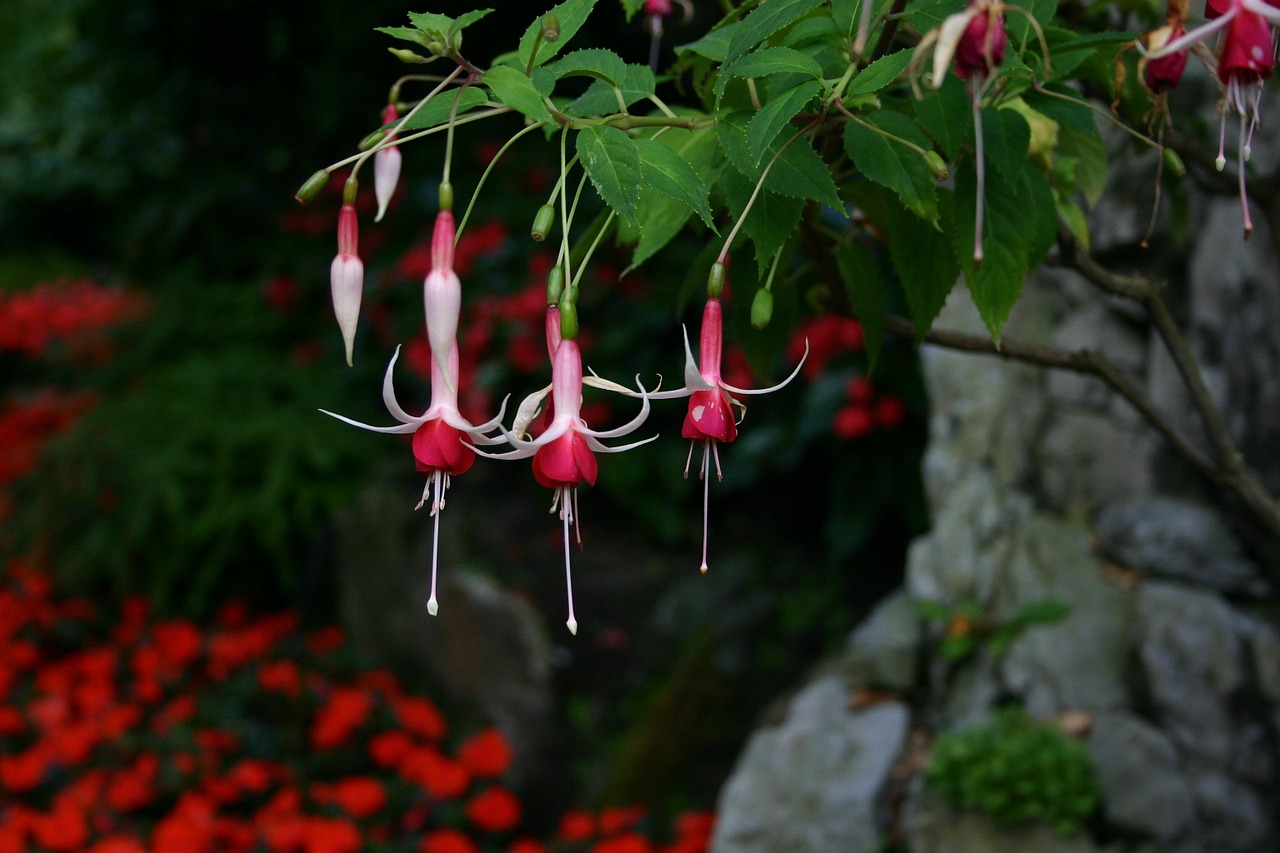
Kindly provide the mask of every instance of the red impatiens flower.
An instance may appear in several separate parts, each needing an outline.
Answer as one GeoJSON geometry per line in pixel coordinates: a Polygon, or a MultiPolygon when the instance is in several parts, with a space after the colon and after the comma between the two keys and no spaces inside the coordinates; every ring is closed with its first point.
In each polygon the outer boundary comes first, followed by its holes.
{"type": "Polygon", "coordinates": [[[507,789],[499,787],[492,787],[472,798],[467,804],[466,809],[467,816],[476,827],[488,832],[504,832],[514,828],[519,821],[521,814],[521,806],[519,800],[507,789]]]}
{"type": "Polygon", "coordinates": [[[491,728],[478,733],[460,746],[458,750],[458,759],[478,778],[493,778],[501,775],[509,769],[512,761],[512,750],[507,738],[497,729],[491,728]]]}

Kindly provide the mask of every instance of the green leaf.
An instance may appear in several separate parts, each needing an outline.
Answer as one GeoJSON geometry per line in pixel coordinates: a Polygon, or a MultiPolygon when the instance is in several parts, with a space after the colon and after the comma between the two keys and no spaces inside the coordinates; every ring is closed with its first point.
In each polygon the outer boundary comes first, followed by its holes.
{"type": "MultiPolygon", "coordinates": [[[[912,213],[936,227],[938,217],[935,180],[932,172],[918,152],[852,120],[844,128],[844,147],[855,166],[870,180],[893,190],[901,201],[912,213]]],[[[883,110],[864,117],[864,121],[885,132],[909,141],[927,150],[932,143],[911,119],[895,111],[883,110]]]]}
{"type": "Polygon", "coordinates": [[[933,139],[948,161],[953,161],[963,145],[973,139],[973,124],[971,103],[965,93],[962,81],[949,75],[942,86],[936,90],[928,91],[923,98],[914,102],[917,119],[933,139]]]}
{"type": "Polygon", "coordinates": [[[640,225],[640,236],[630,264],[626,272],[639,266],[659,251],[678,234],[693,215],[692,209],[686,204],[649,187],[642,187],[639,195],[638,218],[640,225]]]}
{"type": "Polygon", "coordinates": [[[467,27],[477,22],[495,10],[492,9],[480,9],[465,13],[457,18],[450,32],[460,32],[467,27]]]}
{"type": "Polygon", "coordinates": [[[553,119],[545,103],[545,94],[539,91],[533,80],[518,70],[509,66],[495,66],[487,71],[481,78],[481,82],[489,87],[497,100],[536,121],[550,123],[553,119]]]}
{"type": "Polygon", "coordinates": [[[821,4],[824,0],[768,0],[755,8],[740,24],[731,37],[723,60],[726,64],[731,63],[761,42],[798,20],[821,4]]]}
{"type": "Polygon", "coordinates": [[[428,13],[415,13],[411,12],[407,14],[413,25],[427,35],[438,38],[446,38],[456,28],[456,19],[442,14],[428,13]]]}
{"type": "Polygon", "coordinates": [[[721,74],[726,77],[731,76],[747,78],[759,78],[781,73],[798,73],[807,75],[816,79],[822,76],[821,66],[808,54],[787,47],[773,47],[755,51],[742,57],[733,63],[723,68],[721,74]]]}
{"type": "MultiPolygon", "coordinates": [[[[757,165],[759,164],[767,147],[776,139],[778,135],[805,106],[819,95],[821,87],[817,80],[808,80],[773,98],[751,118],[746,127],[746,136],[757,165]]],[[[798,139],[793,145],[801,143],[798,139]]]]}
{"type": "Polygon", "coordinates": [[[981,117],[983,126],[986,162],[1008,178],[1015,179],[1025,167],[1030,143],[1030,128],[1025,118],[1013,109],[986,108],[982,110],[981,117]]]}
{"type": "Polygon", "coordinates": [[[951,192],[939,192],[939,214],[942,233],[927,226],[905,209],[890,207],[887,226],[890,257],[902,283],[908,311],[914,323],[917,337],[923,337],[941,310],[960,273],[960,268],[948,242],[947,234],[961,226],[955,223],[951,192]]]}
{"type": "Polygon", "coordinates": [[[581,27],[595,6],[596,0],[566,0],[550,10],[548,14],[555,15],[559,23],[560,32],[557,41],[549,42],[540,38],[543,16],[539,16],[526,30],[520,41],[518,52],[519,63],[521,68],[537,67],[551,60],[564,48],[581,27]],[[535,43],[537,47],[537,52],[535,57],[535,43]]]}
{"type": "MultiPolygon", "coordinates": [[[[764,183],[765,188],[773,192],[799,199],[814,199],[838,210],[843,210],[844,206],[827,166],[806,140],[797,139],[777,157],[764,183]]],[[[744,124],[749,120],[750,113],[737,112],[716,122],[717,138],[734,168],[753,182],[758,180],[763,170],[785,141],[771,143],[765,150],[766,157],[757,162],[747,138],[744,124]]]]}
{"type": "Polygon", "coordinates": [[[641,177],[644,184],[669,197],[684,203],[700,217],[706,225],[714,230],[710,206],[707,199],[708,190],[700,175],[673,150],[660,142],[649,139],[639,139],[634,141],[640,155],[641,177]]]}
{"type": "Polygon", "coordinates": [[[601,80],[594,81],[583,94],[568,105],[565,109],[574,115],[583,116],[607,115],[617,112],[619,108],[619,92],[624,106],[629,106],[653,94],[655,90],[655,81],[652,71],[646,66],[630,64],[625,66],[621,81],[617,88],[601,80]]]}
{"type": "MultiPolygon", "coordinates": [[[[777,252],[796,229],[803,212],[804,203],[802,199],[787,197],[765,189],[760,192],[750,212],[742,226],[742,230],[754,245],[759,276],[763,277],[777,252]]],[[[720,186],[731,209],[738,212],[742,211],[755,188],[754,182],[733,170],[727,170],[720,180],[720,186]]]]}
{"type": "MultiPolygon", "coordinates": [[[[1073,126],[1059,126],[1059,151],[1062,155],[1076,158],[1075,180],[1077,188],[1082,191],[1090,207],[1097,204],[1105,187],[1109,169],[1106,148],[1094,124],[1086,131],[1079,130],[1073,126]]],[[[1091,114],[1090,121],[1094,120],[1091,114]]]]}
{"type": "Polygon", "coordinates": [[[1023,625],[1040,624],[1047,624],[1059,621],[1069,616],[1072,611],[1072,606],[1060,600],[1046,598],[1030,602],[1018,610],[1009,621],[1023,625]]]}
{"type": "MultiPolygon", "coordinates": [[[[1010,41],[1020,46],[1025,42],[1028,49],[1039,51],[1038,41],[1026,16],[1019,14],[1006,15],[1006,25],[1010,41]]],[[[1057,0],[1009,0],[1014,5],[1019,6],[1027,10],[1043,30],[1049,27],[1057,7],[1057,0]]]]}
{"type": "Polygon", "coordinates": [[[641,159],[637,143],[624,132],[616,128],[604,126],[585,128],[577,134],[576,147],[580,162],[600,196],[629,226],[641,230],[636,216],[641,178],[641,159]]]}
{"type": "Polygon", "coordinates": [[[858,243],[849,243],[837,247],[836,260],[854,314],[863,327],[866,353],[868,361],[868,373],[874,373],[883,341],[886,311],[883,276],[875,258],[866,247],[858,243]]]}
{"type": "Polygon", "coordinates": [[[627,21],[630,22],[634,16],[644,6],[644,0],[621,0],[621,4],[627,21]]]}
{"type": "Polygon", "coordinates": [[[421,30],[409,27],[378,27],[374,30],[402,40],[408,41],[421,46],[425,46],[429,39],[426,38],[421,30]]]}
{"type": "Polygon", "coordinates": [[[589,76],[618,87],[626,74],[626,63],[614,52],[603,49],[585,49],[572,52],[546,68],[558,79],[568,76],[589,76]]]}
{"type": "Polygon", "coordinates": [[[846,88],[844,97],[850,98],[879,92],[899,77],[910,63],[913,50],[905,49],[882,57],[871,63],[854,77],[846,88]]]}
{"type": "MultiPolygon", "coordinates": [[[[402,131],[427,129],[447,122],[453,110],[456,90],[449,90],[438,95],[425,105],[406,122],[402,131]]],[[[457,114],[460,115],[478,106],[489,104],[488,96],[478,87],[472,86],[462,91],[458,99],[457,114]]]]}
{"type": "Polygon", "coordinates": [[[688,51],[716,62],[723,63],[728,52],[730,41],[741,26],[743,22],[737,22],[713,30],[694,42],[676,47],[675,51],[679,56],[688,51]]]}

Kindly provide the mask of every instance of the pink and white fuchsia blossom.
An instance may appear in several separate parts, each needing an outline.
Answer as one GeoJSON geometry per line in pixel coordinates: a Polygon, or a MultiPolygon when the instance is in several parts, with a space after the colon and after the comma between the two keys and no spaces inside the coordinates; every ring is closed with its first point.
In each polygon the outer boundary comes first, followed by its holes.
{"type": "MultiPolygon", "coordinates": [[[[599,466],[593,454],[622,452],[655,440],[657,436],[620,446],[606,446],[600,440],[625,436],[641,426],[649,414],[649,395],[640,387],[641,411],[633,420],[612,430],[592,430],[580,416],[584,381],[580,350],[576,339],[564,338],[555,343],[550,390],[551,422],[537,438],[528,441],[519,434],[536,415],[536,407],[547,396],[547,389],[538,392],[522,403],[514,432],[502,431],[504,438],[516,449],[496,454],[478,450],[481,455],[499,459],[518,459],[532,457],[532,470],[538,483],[555,491],[550,511],[559,513],[563,531],[568,610],[567,627],[575,635],[578,625],[574,610],[570,554],[570,525],[578,530],[577,487],[584,482],[595,485],[599,466]]],[[[559,335],[559,311],[553,308],[548,311],[548,344],[559,335]]],[[[589,377],[585,384],[635,394],[628,389],[597,377],[589,377]]]]}
{"type": "Polygon", "coordinates": [[[343,203],[340,211],[338,225],[338,252],[331,265],[331,295],[334,311],[343,338],[347,363],[350,367],[353,362],[353,348],[363,289],[363,264],[358,255],[358,222],[354,203],[343,203]]]}
{"type": "MultiPolygon", "coordinates": [[[[453,268],[455,236],[455,224],[451,210],[441,209],[435,221],[431,247],[432,267],[424,281],[424,305],[427,335],[433,359],[446,364],[451,348],[455,345],[461,306],[461,283],[453,268]]],[[[445,380],[451,383],[455,380],[446,374],[445,380]]]]}
{"type": "Polygon", "coordinates": [[[368,425],[326,410],[320,411],[348,424],[374,432],[398,434],[413,433],[412,447],[417,469],[428,476],[422,496],[415,509],[420,509],[430,496],[430,514],[434,517],[431,589],[427,610],[433,616],[438,610],[436,591],[437,579],[439,518],[452,477],[466,472],[475,461],[474,445],[492,445],[504,443],[504,439],[485,435],[498,427],[505,410],[505,404],[493,420],[474,426],[458,411],[457,390],[459,373],[458,350],[455,342],[444,368],[433,356],[431,366],[431,404],[421,416],[411,416],[398,404],[393,387],[393,369],[399,354],[399,346],[388,365],[383,384],[383,400],[388,411],[400,424],[384,427],[368,425]]]}
{"type": "Polygon", "coordinates": [[[666,399],[689,396],[689,404],[681,436],[692,441],[685,471],[687,478],[694,447],[701,441],[703,452],[698,476],[704,481],[703,545],[700,572],[707,573],[707,550],[710,464],[714,457],[717,476],[722,479],[717,444],[733,442],[737,435],[737,425],[746,407],[732,395],[756,395],[774,392],[789,384],[799,372],[808,354],[807,340],[804,355],[792,373],[782,382],[768,388],[751,390],[739,388],[725,383],[720,375],[723,344],[723,313],[720,300],[709,297],[704,308],[700,337],[700,363],[694,361],[686,329],[684,339],[686,356],[685,373],[685,387],[673,391],[651,392],[648,396],[654,399],[666,399]]]}
{"type": "Polygon", "coordinates": [[[1214,164],[1221,171],[1225,166],[1225,127],[1228,113],[1235,113],[1239,120],[1238,156],[1239,186],[1245,239],[1249,237],[1253,229],[1248,207],[1245,164],[1250,158],[1252,137],[1259,120],[1259,106],[1264,82],[1273,72],[1275,65],[1275,50],[1271,26],[1280,23],[1280,10],[1260,0],[1211,0],[1206,5],[1206,15],[1211,21],[1177,38],[1173,39],[1157,50],[1145,53],[1149,61],[1184,53],[1193,45],[1224,29],[1225,33],[1218,56],[1217,75],[1225,90],[1221,111],[1219,150],[1214,164]]]}
{"type": "MultiPolygon", "coordinates": [[[[384,215],[397,186],[402,164],[402,156],[398,146],[393,145],[378,149],[374,156],[375,194],[378,206],[374,222],[380,222],[384,215]]],[[[395,104],[391,103],[385,107],[382,118],[384,125],[397,121],[399,117],[395,104]]],[[[386,137],[383,144],[397,138],[393,133],[386,137]]]]}

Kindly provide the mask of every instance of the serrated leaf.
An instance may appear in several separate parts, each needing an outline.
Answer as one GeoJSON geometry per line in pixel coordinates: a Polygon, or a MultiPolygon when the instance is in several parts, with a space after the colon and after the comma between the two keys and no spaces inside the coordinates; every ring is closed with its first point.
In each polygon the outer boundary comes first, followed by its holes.
{"type": "Polygon", "coordinates": [[[735,33],[741,26],[743,22],[736,22],[713,30],[694,42],[678,46],[674,49],[678,56],[686,52],[690,52],[716,62],[723,63],[728,52],[729,44],[735,33]]]}
{"type": "Polygon", "coordinates": [[[911,60],[912,50],[906,49],[884,56],[871,63],[851,80],[845,91],[845,97],[855,97],[879,92],[895,80],[904,72],[911,60]]]}
{"type": "Polygon", "coordinates": [[[982,110],[981,117],[984,135],[985,154],[988,167],[993,167],[1011,180],[1020,175],[1025,165],[1030,143],[1030,128],[1025,118],[1014,110],[1006,109],[987,108],[982,110]]]}
{"type": "MultiPolygon", "coordinates": [[[[935,227],[937,223],[936,183],[932,172],[918,152],[852,120],[845,126],[844,137],[845,149],[853,163],[865,177],[894,191],[902,203],[914,214],[935,227]]],[[[863,117],[864,121],[889,134],[909,141],[927,149],[931,144],[923,132],[906,116],[892,111],[884,110],[863,117]]]]}
{"type": "MultiPolygon", "coordinates": [[[[763,185],[770,191],[794,198],[813,199],[838,210],[843,210],[844,206],[827,166],[806,140],[798,139],[778,155],[763,185]]],[[[717,137],[729,161],[737,171],[754,182],[786,141],[781,140],[767,146],[764,157],[757,163],[746,136],[745,125],[751,114],[739,112],[716,121],[717,137]]]]}
{"type": "Polygon", "coordinates": [[[868,373],[874,373],[883,341],[886,312],[883,277],[876,259],[867,248],[857,243],[851,243],[838,246],[835,259],[853,312],[863,328],[865,349],[868,361],[868,373]]]}
{"type": "Polygon", "coordinates": [[[942,228],[941,232],[927,226],[903,208],[890,207],[887,226],[889,251],[895,269],[902,284],[909,314],[914,322],[917,337],[923,337],[941,310],[960,273],[960,268],[950,248],[948,234],[961,226],[954,218],[951,192],[939,192],[939,215],[942,228]]]}
{"type": "MultiPolygon", "coordinates": [[[[1038,41],[1031,28],[1031,24],[1026,15],[1012,14],[1006,16],[1006,25],[1009,38],[1018,45],[1025,43],[1033,50],[1038,50],[1038,41]]],[[[1040,26],[1041,30],[1049,27],[1057,7],[1057,0],[1009,0],[1013,4],[1027,10],[1040,26]]]]}
{"type": "Polygon", "coordinates": [[[619,111],[619,92],[624,106],[629,106],[653,94],[655,90],[655,80],[651,70],[646,66],[631,64],[625,66],[622,80],[617,88],[601,80],[594,81],[582,95],[569,104],[566,108],[570,113],[581,116],[607,115],[619,111]]]}
{"type": "Polygon", "coordinates": [[[580,162],[601,198],[629,225],[640,231],[640,225],[636,217],[641,176],[641,158],[635,141],[619,129],[605,126],[585,128],[577,134],[576,147],[580,162]]]}
{"type": "Polygon", "coordinates": [[[383,33],[399,39],[411,42],[420,46],[425,46],[428,40],[424,37],[424,33],[419,29],[408,27],[376,27],[375,31],[383,33]]]}
{"type": "Polygon", "coordinates": [[[708,190],[700,175],[674,151],[662,143],[649,139],[639,139],[634,141],[640,155],[641,175],[644,185],[685,204],[699,216],[707,226],[713,229],[712,214],[708,200],[708,190]]]}
{"type": "Polygon", "coordinates": [[[640,224],[640,237],[627,271],[636,268],[659,251],[678,234],[693,215],[692,209],[686,204],[649,187],[642,187],[639,198],[638,217],[640,224]]]}
{"type": "MultiPolygon", "coordinates": [[[[1075,176],[1076,187],[1083,192],[1090,208],[1097,204],[1105,187],[1109,169],[1106,149],[1095,125],[1084,131],[1071,126],[1061,126],[1059,132],[1059,150],[1063,156],[1074,157],[1077,161],[1075,176]]],[[[1090,121],[1094,120],[1091,114],[1090,121]]]]}
{"type": "Polygon", "coordinates": [[[572,52],[546,68],[558,79],[568,76],[589,76],[608,83],[613,86],[619,86],[626,72],[626,63],[614,52],[603,49],[585,49],[572,52]]]}
{"type": "Polygon", "coordinates": [[[496,66],[486,71],[480,82],[488,86],[497,100],[536,121],[551,123],[553,119],[544,101],[544,94],[540,92],[532,79],[514,68],[507,66],[496,66]]]}
{"type": "Polygon", "coordinates": [[[630,22],[634,16],[644,5],[645,0],[621,0],[621,4],[627,21],[630,22]]]}
{"type": "Polygon", "coordinates": [[[746,127],[746,137],[756,164],[759,164],[764,153],[779,134],[803,108],[819,94],[821,87],[819,81],[811,80],[800,84],[773,98],[751,118],[746,127]]]}
{"type": "MultiPolygon", "coordinates": [[[[802,199],[783,196],[765,189],[760,192],[749,214],[742,225],[742,231],[754,244],[759,276],[763,277],[777,252],[795,230],[803,212],[804,203],[802,199]]],[[[730,168],[722,175],[719,185],[724,193],[726,201],[732,211],[739,212],[743,210],[755,187],[754,181],[748,179],[730,168]]]]}
{"type": "Polygon", "coordinates": [[[916,115],[920,124],[933,139],[948,161],[953,161],[963,145],[973,139],[973,124],[971,103],[964,90],[964,85],[959,79],[949,76],[938,90],[928,90],[923,98],[914,102],[916,115]]]}
{"type": "Polygon", "coordinates": [[[761,49],[748,54],[722,69],[722,75],[749,78],[759,78],[781,73],[800,73],[819,79],[822,75],[821,66],[808,54],[786,47],[774,47],[761,49]]]}
{"type": "Polygon", "coordinates": [[[471,86],[461,92],[460,96],[455,95],[456,90],[447,91],[438,95],[416,112],[405,124],[402,132],[414,130],[427,129],[447,122],[454,108],[455,97],[458,97],[457,114],[460,115],[476,107],[490,103],[487,96],[479,87],[471,86]]]}
{"type": "Polygon", "coordinates": [[[408,16],[412,24],[426,34],[442,38],[447,37],[456,25],[455,19],[447,15],[432,13],[419,13],[409,12],[408,16]]]}
{"type": "Polygon", "coordinates": [[[731,63],[763,41],[787,26],[798,20],[821,4],[824,0],[768,0],[755,8],[740,24],[731,37],[723,60],[726,64],[731,63]]]}
{"type": "Polygon", "coordinates": [[[526,30],[520,41],[518,52],[519,63],[521,68],[537,67],[551,60],[567,45],[589,16],[597,0],[566,0],[546,13],[555,15],[559,24],[559,38],[553,43],[540,38],[543,16],[539,16],[526,30]],[[536,43],[537,47],[536,57],[534,51],[536,43]]]}

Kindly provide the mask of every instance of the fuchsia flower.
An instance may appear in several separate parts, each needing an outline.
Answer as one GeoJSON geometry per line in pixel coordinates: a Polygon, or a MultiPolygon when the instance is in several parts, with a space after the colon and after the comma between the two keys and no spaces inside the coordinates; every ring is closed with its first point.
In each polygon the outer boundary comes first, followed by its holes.
{"type": "MultiPolygon", "coordinates": [[[[374,156],[375,191],[378,207],[374,222],[380,222],[396,189],[401,169],[402,156],[397,145],[378,149],[374,156]]],[[[384,125],[397,121],[399,117],[395,104],[390,102],[384,110],[382,118],[384,125]]],[[[386,141],[395,140],[395,134],[387,136],[386,141]]]]}
{"type": "Polygon", "coordinates": [[[335,314],[344,342],[347,364],[352,365],[353,347],[363,288],[363,264],[358,255],[358,222],[353,200],[343,204],[340,210],[338,226],[338,252],[331,265],[331,296],[335,314]]]}
{"type": "MultiPolygon", "coordinates": [[[[631,422],[611,430],[591,430],[580,416],[583,384],[634,394],[630,390],[594,376],[584,380],[579,346],[574,338],[562,338],[555,343],[550,392],[551,422],[536,439],[526,440],[519,434],[536,415],[536,406],[547,396],[548,388],[536,393],[522,403],[516,423],[516,432],[502,431],[504,437],[515,449],[505,453],[494,454],[477,450],[483,455],[499,459],[533,458],[532,469],[538,483],[555,491],[550,511],[559,513],[563,528],[568,610],[567,628],[576,635],[577,623],[573,604],[569,531],[572,524],[577,531],[577,487],[583,483],[595,485],[599,466],[594,454],[622,452],[655,440],[656,436],[620,446],[606,446],[600,440],[622,437],[636,430],[649,415],[649,394],[640,387],[641,411],[631,422]]],[[[548,344],[560,337],[559,310],[553,307],[548,312],[548,344]]]]}
{"type": "Polygon", "coordinates": [[[653,400],[690,396],[689,404],[681,436],[692,441],[685,472],[687,478],[694,448],[700,441],[704,449],[698,476],[704,481],[704,515],[701,572],[707,572],[707,547],[710,462],[714,458],[718,478],[722,479],[717,444],[733,442],[737,435],[737,425],[746,406],[732,395],[756,395],[774,392],[789,384],[800,371],[808,354],[807,342],[799,364],[784,381],[768,388],[753,390],[739,388],[725,383],[721,376],[721,359],[723,343],[723,315],[720,300],[708,297],[704,310],[700,338],[700,364],[694,360],[686,331],[685,336],[685,387],[677,390],[648,394],[653,400]]]}
{"type": "Polygon", "coordinates": [[[1248,208],[1245,164],[1250,158],[1252,136],[1259,120],[1259,105],[1264,81],[1271,75],[1275,65],[1275,53],[1271,25],[1280,23],[1280,11],[1261,0],[1209,0],[1205,13],[1211,20],[1202,26],[1168,42],[1160,49],[1146,53],[1148,61],[1183,54],[1193,45],[1222,30],[1226,30],[1218,56],[1217,75],[1225,90],[1221,111],[1219,151],[1215,163],[1219,171],[1225,167],[1225,129],[1228,113],[1235,113],[1239,119],[1238,160],[1240,196],[1244,223],[1244,238],[1248,238],[1252,232],[1252,223],[1248,208]]]}
{"type": "MultiPolygon", "coordinates": [[[[424,281],[424,306],[428,339],[433,357],[438,362],[447,363],[451,348],[455,346],[461,305],[461,283],[453,268],[455,236],[454,217],[449,209],[441,209],[438,214],[434,225],[431,250],[432,266],[424,281]]],[[[454,383],[454,378],[446,374],[445,382],[454,383]]]]}

